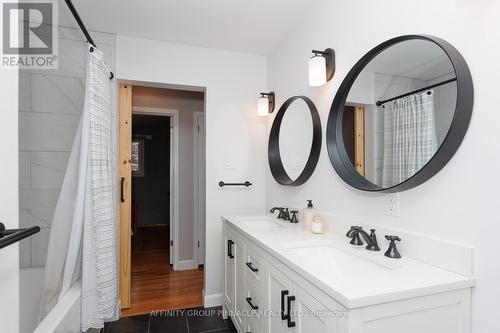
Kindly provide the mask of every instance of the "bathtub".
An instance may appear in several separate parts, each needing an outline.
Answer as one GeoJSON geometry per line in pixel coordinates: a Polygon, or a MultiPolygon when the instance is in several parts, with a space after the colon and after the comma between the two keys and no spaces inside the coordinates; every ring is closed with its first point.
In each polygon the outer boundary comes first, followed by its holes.
{"type": "Polygon", "coordinates": [[[44,319],[40,324],[38,318],[40,309],[41,295],[43,286],[44,272],[43,266],[38,268],[24,268],[20,270],[20,333],[76,333],[80,331],[81,285],[79,281],[73,285],[67,293],[44,319]]]}

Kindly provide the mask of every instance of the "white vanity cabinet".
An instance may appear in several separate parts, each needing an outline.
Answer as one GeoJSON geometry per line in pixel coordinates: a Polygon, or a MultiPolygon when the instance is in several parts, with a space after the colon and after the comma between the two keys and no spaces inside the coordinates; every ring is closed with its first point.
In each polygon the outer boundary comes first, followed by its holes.
{"type": "Polygon", "coordinates": [[[226,230],[224,233],[224,278],[223,300],[226,310],[233,314],[232,318],[233,318],[236,327],[241,330],[243,327],[243,317],[240,315],[244,305],[244,299],[243,295],[244,289],[244,268],[243,264],[244,258],[244,245],[237,233],[233,231],[226,230]]]}
{"type": "Polygon", "coordinates": [[[268,317],[267,325],[269,329],[265,332],[291,333],[300,332],[327,332],[334,333],[338,332],[337,327],[338,318],[325,316],[323,315],[331,311],[309,294],[301,287],[294,283],[277,269],[271,268],[267,277],[268,287],[267,293],[269,309],[276,315],[268,317]]]}
{"type": "MultiPolygon", "coordinates": [[[[322,304],[295,282],[285,276],[283,272],[272,264],[273,258],[264,259],[265,253],[254,244],[226,224],[223,229],[224,237],[224,265],[223,308],[231,318],[240,333],[269,333],[328,332],[333,333],[338,332],[337,325],[338,318],[323,315],[335,310],[343,310],[343,307],[332,301],[331,309],[322,304]]],[[[304,282],[301,278],[297,282],[304,282]]],[[[293,274],[288,276],[293,278],[293,274]]]]}
{"type": "MultiPolygon", "coordinates": [[[[223,264],[223,311],[231,317],[239,333],[401,333],[471,333],[470,317],[471,313],[471,288],[460,288],[443,292],[438,289],[433,293],[411,297],[404,297],[398,300],[391,299],[362,306],[346,307],[306,276],[294,270],[274,252],[260,242],[258,236],[254,236],[227,221],[223,220],[224,259],[223,264]]],[[[280,241],[274,235],[266,240],[280,241]]]]}
{"type": "Polygon", "coordinates": [[[236,273],[235,257],[232,253],[234,246],[234,237],[232,237],[232,233],[226,227],[224,230],[224,261],[223,268],[224,272],[223,291],[223,298],[224,304],[228,310],[233,311],[235,310],[235,295],[236,273]]]}

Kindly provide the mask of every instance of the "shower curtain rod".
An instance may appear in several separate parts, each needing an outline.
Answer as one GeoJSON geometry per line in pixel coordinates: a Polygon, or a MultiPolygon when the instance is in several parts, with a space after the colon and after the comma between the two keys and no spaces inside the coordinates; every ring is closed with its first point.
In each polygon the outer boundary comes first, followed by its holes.
{"type": "Polygon", "coordinates": [[[377,106],[381,106],[387,102],[388,102],[401,98],[415,94],[426,90],[430,89],[453,82],[457,80],[456,76],[455,78],[449,79],[432,85],[422,88],[403,94],[386,100],[381,101],[377,101],[376,104],[377,106]]]}
{"type": "MultiPolygon", "coordinates": [[[[79,15],[71,0],[65,0],[66,3],[68,7],[79,26],[84,35],[87,40],[87,42],[96,48],[98,47],[96,45],[89,33],[79,15]]],[[[110,72],[110,80],[114,78],[114,76],[113,72],[110,72]]]]}

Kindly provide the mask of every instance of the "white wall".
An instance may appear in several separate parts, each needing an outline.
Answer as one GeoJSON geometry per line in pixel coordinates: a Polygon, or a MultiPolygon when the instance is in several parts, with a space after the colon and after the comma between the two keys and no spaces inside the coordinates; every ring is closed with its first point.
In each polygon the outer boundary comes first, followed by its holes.
{"type": "Polygon", "coordinates": [[[205,288],[206,300],[221,304],[222,276],[222,256],[221,223],[221,214],[262,212],[265,205],[265,170],[267,163],[265,149],[266,120],[256,116],[256,102],[260,92],[266,90],[266,58],[261,56],[178,45],[117,35],[117,79],[122,80],[154,82],[167,84],[206,87],[206,155],[206,239],[205,288]],[[217,185],[220,180],[229,181],[251,181],[254,185],[249,188],[221,188],[217,185]],[[226,160],[231,160],[231,170],[225,169],[226,160]]]}
{"type": "MultiPolygon", "coordinates": [[[[0,170],[0,222],[4,223],[7,229],[17,229],[19,225],[18,206],[18,86],[18,70],[0,70],[0,98],[2,105],[0,116],[0,143],[0,155],[2,159],[0,170]]],[[[0,319],[2,332],[19,332],[19,326],[19,246],[18,242],[0,250],[0,319]]]]}
{"type": "Polygon", "coordinates": [[[321,115],[324,129],[332,100],[341,81],[359,58],[377,44],[397,35],[419,33],[436,35],[452,43],[462,54],[470,66],[475,88],[475,102],[473,115],[469,130],[458,152],[445,168],[431,180],[414,189],[400,194],[400,217],[391,217],[385,215],[386,196],[357,191],[345,184],[335,172],[328,159],[325,141],[318,167],[308,183],[298,188],[286,188],[275,184],[268,170],[268,207],[277,202],[304,207],[306,199],[314,199],[317,208],[349,219],[371,222],[427,234],[476,246],[475,271],[478,281],[473,294],[473,332],[478,333],[500,331],[497,310],[500,297],[500,266],[498,262],[498,236],[500,232],[500,219],[498,210],[500,179],[497,174],[500,169],[500,140],[495,139],[500,121],[498,109],[498,76],[500,72],[498,57],[500,50],[500,1],[484,0],[402,1],[398,0],[376,1],[367,0],[349,1],[320,0],[313,9],[268,59],[268,85],[276,93],[278,105],[291,95],[305,94],[311,97],[316,104],[321,115]],[[313,49],[334,47],[337,57],[337,71],[332,81],[321,88],[308,88],[307,63],[313,49]]]}

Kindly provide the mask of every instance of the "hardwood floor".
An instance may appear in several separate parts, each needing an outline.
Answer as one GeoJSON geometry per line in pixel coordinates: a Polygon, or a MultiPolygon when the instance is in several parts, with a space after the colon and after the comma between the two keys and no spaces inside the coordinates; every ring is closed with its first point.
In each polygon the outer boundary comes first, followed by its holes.
{"type": "Polygon", "coordinates": [[[154,310],[167,310],[197,307],[202,305],[203,274],[203,266],[193,270],[175,271],[169,263],[169,227],[140,227],[132,238],[132,270],[131,293],[131,308],[123,309],[121,315],[123,317],[150,313],[154,310]]]}

